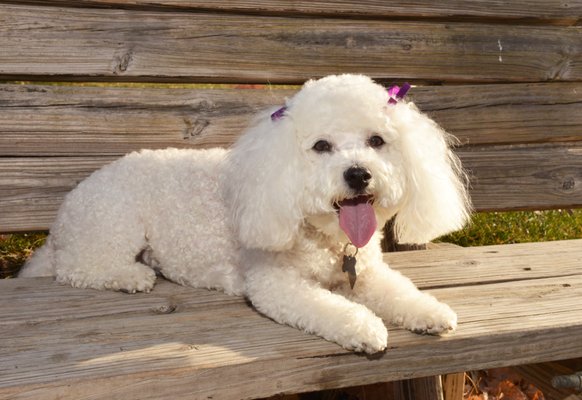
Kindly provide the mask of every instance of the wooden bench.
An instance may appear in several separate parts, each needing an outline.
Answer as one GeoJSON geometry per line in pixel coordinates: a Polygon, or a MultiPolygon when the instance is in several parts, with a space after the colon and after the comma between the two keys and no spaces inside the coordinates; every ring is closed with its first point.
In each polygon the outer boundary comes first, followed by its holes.
{"type": "MultiPolygon", "coordinates": [[[[122,0],[38,1],[24,2],[0,1],[0,81],[0,157],[0,232],[47,230],[64,195],[92,171],[129,151],[141,148],[228,146],[258,109],[280,103],[297,88],[292,86],[257,89],[256,84],[300,84],[307,78],[342,72],[362,72],[386,83],[408,81],[417,85],[409,95],[425,111],[461,140],[457,151],[471,177],[471,192],[476,211],[582,207],[582,3],[551,0],[540,2],[447,1],[381,2],[366,0],[341,2],[263,2],[122,0]],[[207,88],[189,83],[235,84],[207,88]],[[105,86],[75,82],[107,82],[105,86]],[[159,83],[180,83],[177,88],[159,83]]],[[[132,295],[62,287],[47,279],[15,279],[0,281],[0,399],[246,399],[411,379],[397,389],[400,398],[442,398],[440,378],[417,379],[448,374],[445,381],[458,383],[461,371],[493,367],[521,365],[582,357],[582,240],[467,248],[450,248],[385,254],[388,262],[459,312],[458,332],[442,337],[421,336],[391,327],[388,352],[372,357],[351,353],[332,343],[276,323],[258,314],[242,299],[159,281],[153,293],[132,295]]],[[[447,399],[459,398],[463,385],[446,393],[447,399]]]]}

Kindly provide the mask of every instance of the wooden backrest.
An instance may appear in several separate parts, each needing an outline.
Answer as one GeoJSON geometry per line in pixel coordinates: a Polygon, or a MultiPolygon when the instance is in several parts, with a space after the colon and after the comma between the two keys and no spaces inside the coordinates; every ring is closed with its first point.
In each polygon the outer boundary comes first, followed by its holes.
{"type": "Polygon", "coordinates": [[[508,2],[456,0],[441,1],[387,2],[367,0],[336,2],[327,1],[203,2],[192,0],[122,0],[40,1],[25,2],[0,1],[0,81],[0,126],[0,232],[48,229],[63,196],[93,170],[131,150],[142,148],[227,146],[232,143],[258,109],[281,103],[296,90],[297,86],[256,88],[254,84],[300,84],[307,79],[340,72],[365,73],[384,83],[407,81],[416,85],[409,97],[460,140],[458,151],[471,178],[473,200],[476,210],[499,210],[582,207],[582,28],[578,23],[582,14],[582,3],[553,0],[508,2]],[[218,88],[204,88],[200,83],[232,84],[218,88]],[[107,87],[76,82],[107,82],[107,87]],[[160,83],[181,83],[177,89],[160,83]]]}

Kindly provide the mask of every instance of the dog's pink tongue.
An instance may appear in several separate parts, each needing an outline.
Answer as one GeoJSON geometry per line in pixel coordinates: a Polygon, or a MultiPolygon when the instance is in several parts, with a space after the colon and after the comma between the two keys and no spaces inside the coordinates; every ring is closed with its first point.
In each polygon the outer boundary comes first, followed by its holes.
{"type": "Polygon", "coordinates": [[[377,226],[377,222],[373,208],[366,197],[362,196],[357,198],[344,200],[338,203],[340,207],[339,216],[339,223],[340,227],[346,234],[350,240],[356,247],[361,248],[367,244],[376,230],[377,226]]]}

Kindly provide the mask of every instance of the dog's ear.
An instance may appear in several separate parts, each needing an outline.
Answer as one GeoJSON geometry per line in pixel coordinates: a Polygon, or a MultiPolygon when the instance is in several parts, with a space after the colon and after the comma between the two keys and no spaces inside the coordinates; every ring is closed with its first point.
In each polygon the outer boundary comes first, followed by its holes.
{"type": "Polygon", "coordinates": [[[279,110],[277,114],[266,113],[258,117],[254,125],[239,139],[230,152],[227,159],[226,172],[225,200],[230,208],[233,226],[239,240],[244,247],[275,251],[283,250],[290,247],[303,219],[301,208],[301,199],[303,195],[303,180],[301,164],[302,155],[298,146],[292,120],[288,117],[282,115],[284,110],[279,110]]]}
{"type": "Polygon", "coordinates": [[[400,102],[390,107],[390,116],[399,134],[399,142],[405,167],[406,181],[405,195],[401,206],[397,213],[395,224],[397,240],[401,243],[426,243],[437,237],[462,228],[468,220],[471,208],[466,186],[466,177],[461,168],[460,161],[450,149],[453,139],[432,120],[417,110],[413,103],[400,102]]]}

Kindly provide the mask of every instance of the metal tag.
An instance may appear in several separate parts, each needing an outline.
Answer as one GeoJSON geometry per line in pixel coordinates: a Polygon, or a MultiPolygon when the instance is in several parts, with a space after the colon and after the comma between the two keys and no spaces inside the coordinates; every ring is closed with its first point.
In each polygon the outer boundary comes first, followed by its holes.
{"type": "Polygon", "coordinates": [[[347,272],[351,289],[353,289],[356,281],[357,276],[355,267],[356,265],[356,261],[357,261],[355,256],[344,255],[343,258],[342,268],[342,272],[347,272]]]}

